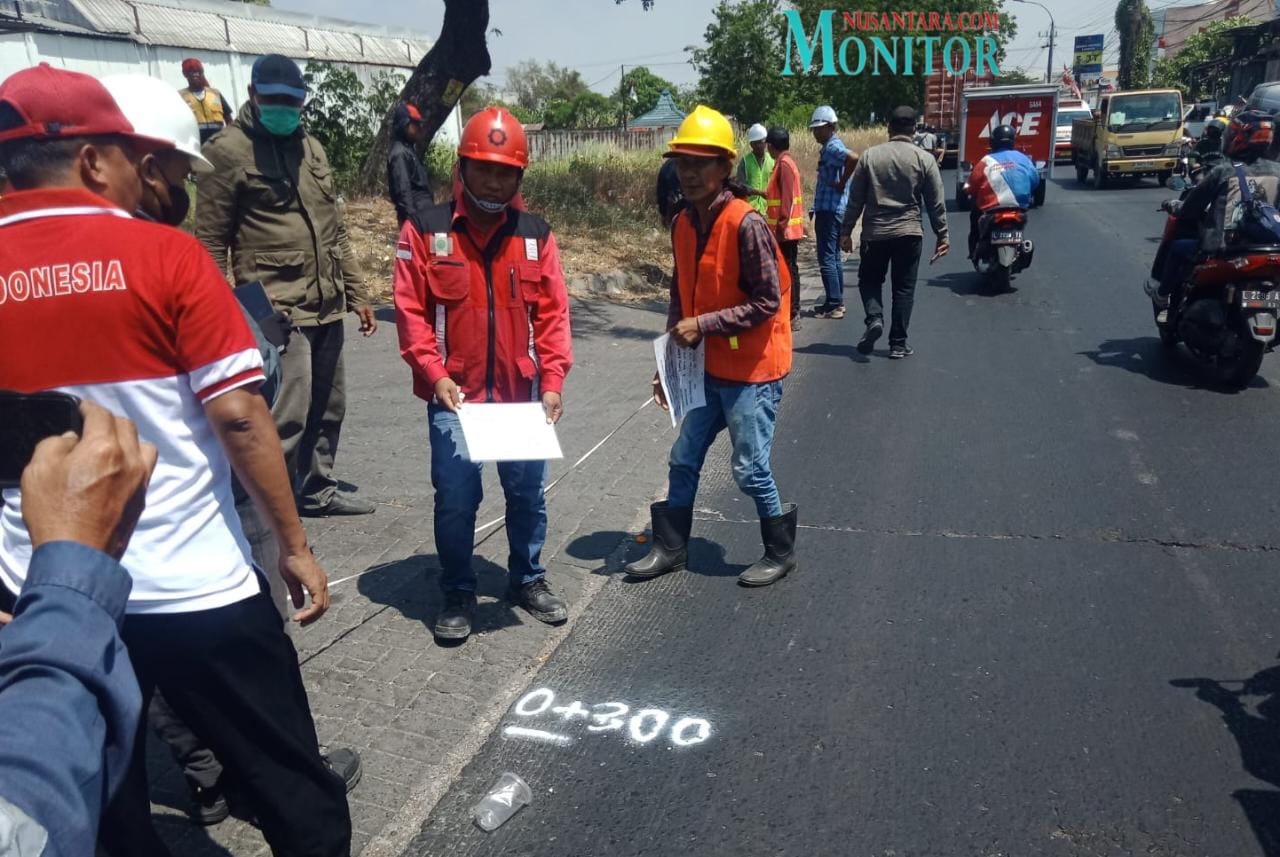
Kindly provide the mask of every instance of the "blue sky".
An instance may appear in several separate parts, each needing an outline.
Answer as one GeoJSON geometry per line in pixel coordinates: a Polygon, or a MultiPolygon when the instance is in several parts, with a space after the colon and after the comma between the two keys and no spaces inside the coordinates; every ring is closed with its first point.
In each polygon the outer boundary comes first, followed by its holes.
{"type": "MultiPolygon", "coordinates": [[[[643,11],[639,0],[629,0],[618,6],[611,0],[490,0],[491,25],[503,31],[503,36],[489,39],[494,71],[488,81],[502,85],[506,68],[523,59],[548,60],[580,70],[592,88],[608,93],[617,83],[620,64],[642,65],[680,85],[697,81],[682,48],[700,43],[718,0],[658,0],[651,11],[643,11]]],[[[369,22],[407,26],[433,35],[438,32],[443,15],[443,0],[399,0],[395,2],[351,4],[350,0],[271,0],[277,8],[369,22]]],[[[1118,52],[1112,29],[1115,0],[1041,0],[1054,15],[1060,33],[1054,59],[1055,71],[1069,62],[1073,36],[1099,32],[1108,34],[1108,61],[1118,52]]],[[[1047,61],[1046,40],[1036,34],[1048,30],[1048,15],[1038,6],[1008,1],[1007,8],[1018,18],[1020,35],[1011,47],[1009,65],[1042,74],[1047,61]]],[[[928,9],[928,0],[905,0],[904,9],[928,9]]],[[[832,1],[832,9],[853,9],[855,5],[832,1]]],[[[1153,9],[1166,4],[1168,0],[1148,0],[1153,9]]]]}

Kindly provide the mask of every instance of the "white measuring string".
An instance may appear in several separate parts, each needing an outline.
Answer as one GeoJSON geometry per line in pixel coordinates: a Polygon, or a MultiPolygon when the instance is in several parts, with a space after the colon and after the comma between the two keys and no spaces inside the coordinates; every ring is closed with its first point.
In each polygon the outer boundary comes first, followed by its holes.
{"type": "MultiPolygon", "coordinates": [[[[616,427],[571,465],[568,469],[544,488],[544,496],[549,496],[555,487],[584,463],[618,433],[645,408],[654,402],[655,398],[651,397],[638,407],[616,427]]],[[[379,569],[375,567],[340,579],[329,584],[331,590],[344,583],[354,580],[379,569]]],[[[505,522],[505,515],[476,527],[475,536],[500,525],[505,522]]],[[[475,543],[477,547],[493,533],[489,533],[485,538],[475,543]]]]}

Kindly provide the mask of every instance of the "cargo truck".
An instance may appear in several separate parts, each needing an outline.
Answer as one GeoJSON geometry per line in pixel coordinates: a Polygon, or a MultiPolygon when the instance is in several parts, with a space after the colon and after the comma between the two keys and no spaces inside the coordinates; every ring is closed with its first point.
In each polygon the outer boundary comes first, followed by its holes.
{"type": "Polygon", "coordinates": [[[1095,115],[1087,119],[1078,119],[1073,123],[1072,140],[1073,162],[1077,179],[1081,183],[1087,182],[1091,172],[1093,188],[1103,188],[1118,179],[1155,176],[1162,184],[1171,177],[1178,163],[1183,126],[1182,94],[1174,88],[1103,93],[1095,115]]]}
{"type": "Polygon", "coordinates": [[[953,75],[946,71],[937,55],[934,57],[934,69],[925,77],[925,95],[923,117],[924,123],[936,129],[944,150],[943,167],[956,164],[960,138],[963,93],[966,88],[976,88],[994,85],[996,78],[990,73],[978,76],[972,66],[962,75],[953,75]]]}
{"type": "Polygon", "coordinates": [[[1037,206],[1044,204],[1048,180],[1051,176],[1054,152],[1058,88],[1056,84],[1037,84],[981,87],[963,90],[956,190],[957,205],[966,211],[972,203],[964,188],[975,164],[990,152],[990,131],[1003,124],[1013,127],[1016,132],[1015,148],[1028,156],[1034,163],[1041,179],[1034,195],[1033,204],[1037,206]]]}

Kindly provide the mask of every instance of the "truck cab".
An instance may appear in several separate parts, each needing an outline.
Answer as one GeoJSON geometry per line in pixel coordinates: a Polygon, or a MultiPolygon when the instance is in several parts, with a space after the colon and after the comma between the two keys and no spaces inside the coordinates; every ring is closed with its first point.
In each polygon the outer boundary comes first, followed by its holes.
{"type": "Polygon", "coordinates": [[[1085,183],[1092,171],[1094,188],[1102,188],[1120,178],[1137,178],[1153,176],[1163,183],[1175,170],[1180,152],[1183,112],[1181,94],[1176,88],[1107,93],[1100,98],[1098,109],[1093,117],[1075,119],[1072,130],[1072,158],[1078,182],[1085,183]]]}

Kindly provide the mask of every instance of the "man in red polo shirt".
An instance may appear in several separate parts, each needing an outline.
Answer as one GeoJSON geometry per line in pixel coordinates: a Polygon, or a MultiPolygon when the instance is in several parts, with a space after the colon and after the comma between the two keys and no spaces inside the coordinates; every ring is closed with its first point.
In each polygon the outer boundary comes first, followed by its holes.
{"type": "MultiPolygon", "coordinates": [[[[222,275],[197,241],[177,229],[132,218],[143,197],[137,162],[151,151],[173,144],[139,136],[101,83],[88,76],[43,65],[16,73],[0,84],[0,168],[9,180],[0,203],[0,369],[0,387],[26,392],[60,389],[134,421],[140,437],[158,448],[158,460],[140,520],[122,561],[134,581],[122,632],[145,700],[159,683],[173,708],[237,774],[274,853],[339,857],[350,854],[350,823],[344,784],[322,761],[294,649],[249,553],[235,510],[230,475],[233,468],[277,538],[281,553],[279,569],[300,608],[305,588],[313,602],[294,619],[313,622],[328,608],[327,578],[312,555],[296,511],[277,433],[258,388],[263,380],[261,355],[222,275]]],[[[170,853],[152,829],[143,741],[139,736],[130,772],[103,820],[102,843],[111,857],[166,857],[170,853]]],[[[22,588],[31,554],[31,538],[21,518],[21,491],[6,489],[0,523],[0,582],[14,594],[22,588]]]]}
{"type": "MultiPolygon", "coordinates": [[[[457,412],[467,402],[542,402],[549,421],[558,421],[562,413],[561,390],[572,361],[568,301],[555,239],[545,221],[521,209],[518,192],[524,169],[528,166],[528,148],[522,125],[507,111],[492,106],[474,115],[464,130],[459,150],[460,166],[452,202],[415,210],[400,232],[395,271],[395,300],[402,355],[413,371],[414,393],[428,402],[435,540],[442,567],[440,582],[446,599],[433,628],[438,639],[460,640],[470,635],[477,582],[472,566],[476,514],[482,498],[481,465],[470,460],[457,412]]],[[[567,605],[548,588],[540,555],[546,538],[545,461],[498,463],[498,471],[507,502],[510,598],[541,622],[560,623],[567,619],[567,605]]]]}

